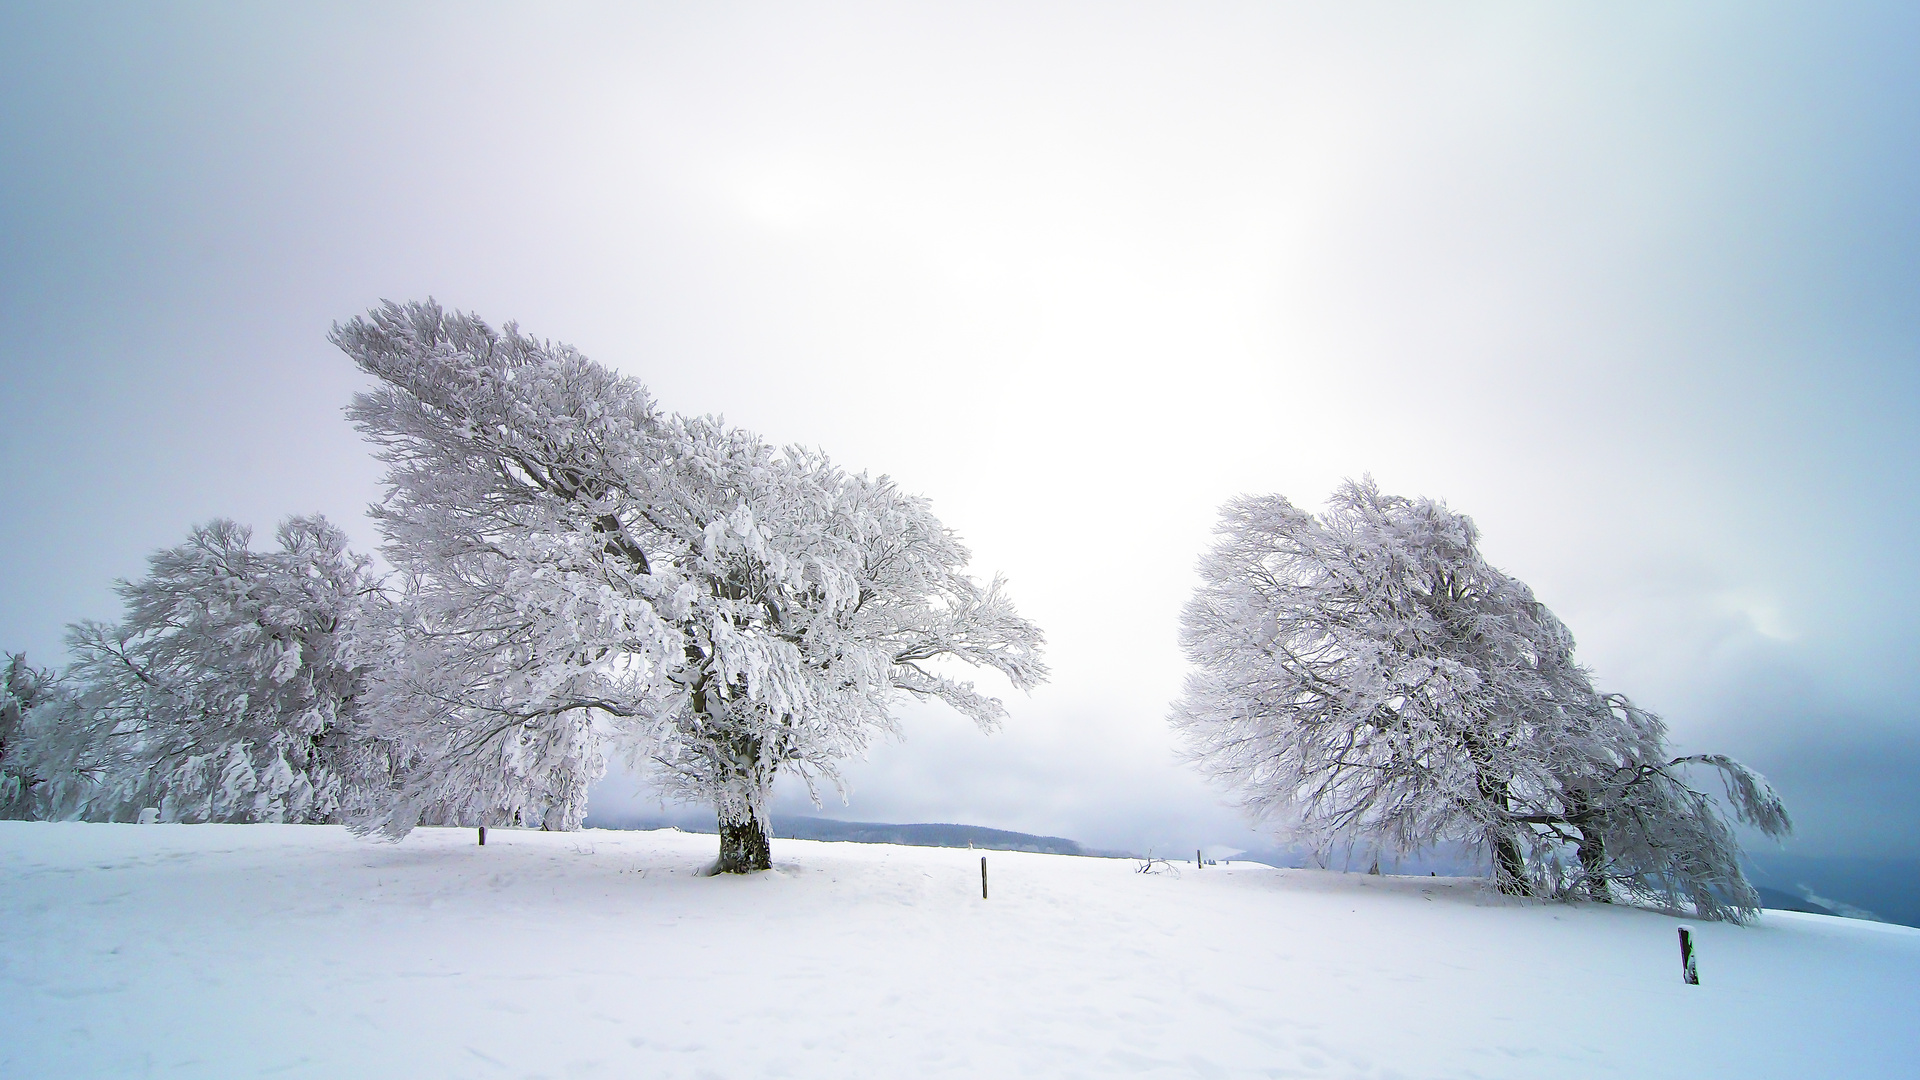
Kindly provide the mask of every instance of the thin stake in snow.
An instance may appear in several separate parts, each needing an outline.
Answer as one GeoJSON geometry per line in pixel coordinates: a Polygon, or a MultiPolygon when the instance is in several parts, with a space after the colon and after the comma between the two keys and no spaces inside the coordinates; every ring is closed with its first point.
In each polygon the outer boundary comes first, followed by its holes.
{"type": "Polygon", "coordinates": [[[1689,985],[1699,985],[1699,980],[1693,943],[1690,927],[1678,927],[1679,940],[1683,970],[1683,982],[1689,985]]]}
{"type": "Polygon", "coordinates": [[[486,842],[486,826],[478,826],[478,846],[485,846],[486,842]]]}
{"type": "Polygon", "coordinates": [[[984,900],[988,898],[988,886],[987,863],[986,857],[982,855],[981,862],[982,896],[984,900]]]}
{"type": "Polygon", "coordinates": [[[1204,864],[1201,851],[1197,849],[1196,852],[1196,868],[1203,868],[1204,864]]]}

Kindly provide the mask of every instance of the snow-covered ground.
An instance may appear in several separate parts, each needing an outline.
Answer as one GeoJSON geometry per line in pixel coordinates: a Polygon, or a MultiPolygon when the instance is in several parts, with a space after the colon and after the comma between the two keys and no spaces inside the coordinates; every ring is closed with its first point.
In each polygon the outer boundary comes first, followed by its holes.
{"type": "Polygon", "coordinates": [[[672,832],[491,833],[483,849],[468,830],[419,830],[398,846],[354,839],[335,827],[0,823],[0,1076],[589,1077],[1257,1076],[1466,1077],[1920,1076],[1920,929],[1774,912],[1750,928],[1698,923],[1702,986],[1680,983],[1674,919],[1642,911],[1504,901],[1469,881],[1219,866],[1144,877],[1131,861],[990,852],[991,900],[980,899],[978,852],[777,840],[772,874],[701,878],[716,838],[672,832]]]}

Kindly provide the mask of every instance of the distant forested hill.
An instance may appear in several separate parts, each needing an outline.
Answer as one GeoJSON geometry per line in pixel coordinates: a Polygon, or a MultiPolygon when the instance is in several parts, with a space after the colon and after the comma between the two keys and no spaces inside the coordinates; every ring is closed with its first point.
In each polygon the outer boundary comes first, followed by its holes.
{"type": "MultiPolygon", "coordinates": [[[[776,818],[772,825],[775,838],[890,844],[925,847],[973,848],[1069,855],[1119,855],[1123,853],[1090,850],[1067,838],[1035,835],[971,825],[943,823],[902,824],[842,821],[822,818],[792,816],[776,818]]],[[[672,826],[684,831],[713,832],[713,826],[639,818],[602,820],[595,818],[587,823],[593,827],[627,829],[648,829],[672,826]]]]}

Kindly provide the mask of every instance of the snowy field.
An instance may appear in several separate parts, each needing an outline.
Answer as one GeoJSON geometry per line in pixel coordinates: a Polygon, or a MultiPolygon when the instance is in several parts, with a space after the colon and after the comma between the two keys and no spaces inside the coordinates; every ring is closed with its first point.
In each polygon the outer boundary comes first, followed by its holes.
{"type": "Polygon", "coordinates": [[[1514,902],[1487,895],[1478,881],[1364,876],[1232,866],[1143,877],[1131,861],[990,852],[991,900],[979,898],[979,852],[776,840],[772,874],[701,878],[716,838],[675,832],[492,833],[482,849],[468,830],[419,830],[399,845],[357,840],[336,827],[0,823],[0,1076],[579,1077],[1269,1076],[1442,1077],[1920,1076],[1920,929],[1771,911],[1753,928],[1697,923],[1703,985],[1680,983],[1674,919],[1641,911],[1514,902]]]}

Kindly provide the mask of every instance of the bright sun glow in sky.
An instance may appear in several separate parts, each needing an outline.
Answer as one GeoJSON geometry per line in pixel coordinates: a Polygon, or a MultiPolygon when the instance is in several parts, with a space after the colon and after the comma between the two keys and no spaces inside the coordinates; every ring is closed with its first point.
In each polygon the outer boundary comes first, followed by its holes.
{"type": "MultiPolygon", "coordinates": [[[[1218,797],[1176,763],[1163,717],[1182,676],[1174,623],[1218,504],[1235,493],[1276,491],[1316,507],[1341,478],[1370,472],[1391,492],[1434,495],[1475,516],[1494,563],[1524,579],[1573,629],[1598,682],[1666,714],[1683,749],[1733,752],[1774,777],[1803,825],[1797,852],[1920,855],[1920,733],[1911,694],[1920,600],[1907,551],[1915,528],[1920,345],[1920,19],[1911,7],[1206,5],[747,5],[537,8],[454,5],[356,9],[10,7],[0,18],[0,459],[9,483],[0,539],[0,645],[52,663],[66,622],[117,615],[110,582],[214,515],[250,522],[262,538],[288,513],[325,511],[370,550],[379,470],[340,415],[358,380],[325,331],[380,300],[428,297],[568,343],[645,381],[667,409],[712,413],[923,492],[1048,633],[1055,677],[989,739],[956,717],[910,709],[907,739],[852,770],[854,819],[975,822],[1130,848],[1252,841],[1218,797]]],[[[597,791],[595,809],[654,805],[618,776],[597,791]]]]}

